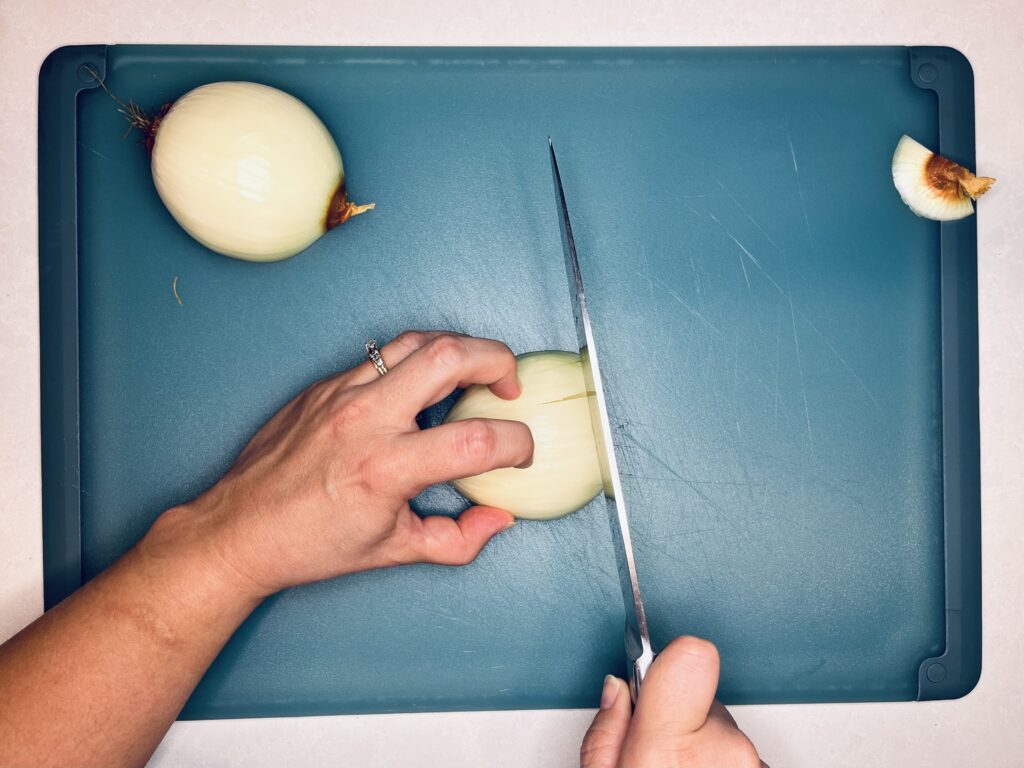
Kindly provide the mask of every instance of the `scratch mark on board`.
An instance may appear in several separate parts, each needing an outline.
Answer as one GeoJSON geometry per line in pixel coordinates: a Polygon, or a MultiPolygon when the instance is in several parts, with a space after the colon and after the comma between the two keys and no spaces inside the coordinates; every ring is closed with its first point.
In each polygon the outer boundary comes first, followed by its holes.
{"type": "Polygon", "coordinates": [[[780,331],[781,321],[777,315],[776,324],[775,366],[774,389],[774,424],[778,426],[780,387],[780,331]]]}
{"type": "Polygon", "coordinates": [[[761,265],[758,259],[712,214],[709,214],[710,218],[714,220],[722,229],[723,231],[740,249],[777,291],[781,295],[785,295],[785,291],[781,287],[767,272],[761,265]]]}
{"type": "Polygon", "coordinates": [[[752,290],[750,280],[745,266],[745,262],[743,256],[739,254],[739,261],[744,278],[748,289],[748,293],[752,294],[752,290]]]}
{"type": "Polygon", "coordinates": [[[716,584],[714,575],[715,569],[711,567],[711,563],[706,550],[703,539],[703,535],[698,531],[696,534],[696,539],[703,558],[705,563],[705,572],[712,585],[716,584]]]}
{"type": "Polygon", "coordinates": [[[109,161],[112,159],[91,147],[79,141],[78,146],[79,146],[89,151],[103,159],[109,161]]]}
{"type": "Polygon", "coordinates": [[[783,253],[782,249],[740,203],[722,182],[717,177],[712,176],[716,183],[729,198],[735,206],[760,233],[764,236],[767,241],[781,253],[783,253]]]}
{"type": "Polygon", "coordinates": [[[649,297],[652,302],[654,298],[653,283],[649,276],[650,271],[650,267],[645,245],[641,244],[641,256],[644,266],[644,276],[647,280],[649,289],[649,297]]]}
{"type": "Polygon", "coordinates": [[[814,246],[814,239],[810,224],[805,195],[802,186],[797,158],[789,129],[787,125],[786,132],[786,136],[796,179],[798,195],[801,204],[802,214],[809,243],[814,246]]]}
{"type": "Polygon", "coordinates": [[[750,542],[749,534],[739,526],[723,508],[693,482],[683,476],[656,453],[628,434],[623,435],[633,446],[642,451],[677,480],[687,486],[702,500],[746,540],[750,542]]]}
{"type": "Polygon", "coordinates": [[[693,484],[740,488],[746,488],[755,483],[733,480],[729,481],[723,480],[701,480],[690,478],[682,478],[677,474],[673,477],[665,477],[645,474],[641,474],[625,472],[620,472],[621,477],[645,481],[658,482],[673,482],[677,481],[689,484],[693,484]]]}
{"type": "MultiPolygon", "coordinates": [[[[419,604],[415,609],[431,616],[445,619],[452,622],[471,626],[475,626],[472,622],[463,617],[446,611],[442,609],[433,609],[419,604]]],[[[444,628],[439,625],[435,625],[439,630],[444,628]]]]}
{"type": "Polygon", "coordinates": [[[678,303],[682,306],[694,317],[717,334],[721,334],[720,330],[708,320],[701,313],[682,298],[670,285],[660,278],[654,275],[647,274],[633,268],[635,273],[653,283],[655,282],[660,286],[678,303]]]}
{"type": "Polygon", "coordinates": [[[689,251],[688,257],[694,279],[694,285],[699,298],[703,309],[703,294],[701,286],[701,276],[696,267],[692,251],[689,251]]]}
{"type": "Polygon", "coordinates": [[[839,351],[800,308],[794,306],[796,313],[800,315],[801,319],[813,330],[855,380],[874,406],[880,413],[884,412],[880,404],[864,382],[845,358],[839,351]]]}
{"type": "Polygon", "coordinates": [[[795,312],[791,295],[789,295],[789,301],[792,327],[802,394],[807,429],[811,454],[815,455],[813,435],[810,421],[806,387],[802,362],[799,340],[795,318],[795,312]]]}
{"type": "Polygon", "coordinates": [[[788,144],[791,156],[794,172],[799,176],[799,171],[798,162],[795,154],[795,150],[789,130],[787,128],[786,135],[788,144]]]}
{"type": "Polygon", "coordinates": [[[798,191],[801,203],[806,232],[807,232],[809,242],[813,245],[814,240],[810,225],[806,202],[802,188],[802,186],[798,186],[798,191]]]}
{"type": "MultiPolygon", "coordinates": [[[[709,214],[710,218],[715,221],[742,252],[754,265],[776,290],[780,296],[786,297],[790,305],[791,313],[795,312],[806,322],[851,375],[865,394],[880,413],[885,413],[880,404],[863,380],[839,351],[816,326],[802,309],[794,305],[791,294],[783,289],[762,266],[759,261],[713,214],[709,214]]],[[[811,237],[808,221],[808,236],[811,237]]],[[[776,400],[776,418],[777,416],[777,398],[776,400]]],[[[806,208],[804,214],[806,220],[806,208]]]]}
{"type": "Polygon", "coordinates": [[[681,203],[685,208],[698,218],[701,218],[701,214],[687,203],[685,201],[681,203]]]}

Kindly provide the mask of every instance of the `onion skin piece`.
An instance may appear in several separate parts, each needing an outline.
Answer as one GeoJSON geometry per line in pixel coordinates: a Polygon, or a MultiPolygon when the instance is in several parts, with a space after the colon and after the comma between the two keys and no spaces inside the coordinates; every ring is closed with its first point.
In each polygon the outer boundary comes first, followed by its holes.
{"type": "Polygon", "coordinates": [[[530,427],[534,440],[533,464],[527,468],[502,468],[473,477],[453,481],[452,485],[472,502],[504,509],[521,519],[550,520],[567,515],[583,507],[603,489],[602,475],[590,419],[590,402],[594,399],[586,388],[580,356],[571,352],[546,351],[523,354],[516,359],[522,388],[520,397],[512,401],[500,399],[483,386],[473,386],[466,390],[444,420],[449,423],[468,418],[490,418],[522,421],[530,427]]]}
{"type": "Polygon", "coordinates": [[[995,183],[995,179],[987,177],[978,177],[965,168],[942,156],[932,152],[909,136],[903,135],[893,155],[892,168],[893,181],[904,202],[916,215],[933,220],[944,221],[958,220],[971,215],[974,211],[972,200],[979,198],[995,183]]]}
{"type": "Polygon", "coordinates": [[[304,250],[331,228],[373,206],[356,206],[348,200],[341,154],[326,127],[304,103],[281,90],[252,82],[220,82],[205,85],[186,93],[152,121],[146,145],[151,147],[151,171],[158,194],[176,221],[199,242],[219,254],[251,261],[278,261],[304,250]]]}

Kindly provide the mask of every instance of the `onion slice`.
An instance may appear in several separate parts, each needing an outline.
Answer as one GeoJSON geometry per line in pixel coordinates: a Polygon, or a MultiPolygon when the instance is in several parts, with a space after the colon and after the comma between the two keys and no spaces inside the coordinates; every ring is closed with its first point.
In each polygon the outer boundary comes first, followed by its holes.
{"type": "Polygon", "coordinates": [[[978,177],[965,168],[946,158],[931,151],[907,135],[903,135],[897,145],[892,162],[892,173],[895,186],[903,200],[916,215],[929,219],[943,221],[958,220],[971,215],[974,211],[973,201],[988,191],[996,179],[985,177],[978,177]]]}

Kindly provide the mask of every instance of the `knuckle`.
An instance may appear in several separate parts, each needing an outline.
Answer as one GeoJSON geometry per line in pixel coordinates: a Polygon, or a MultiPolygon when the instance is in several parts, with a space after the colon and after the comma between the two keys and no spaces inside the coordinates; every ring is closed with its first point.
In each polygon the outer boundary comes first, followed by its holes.
{"type": "Polygon", "coordinates": [[[396,337],[394,341],[400,346],[411,352],[422,347],[426,341],[427,335],[421,331],[409,329],[404,331],[396,337]]]}
{"type": "Polygon", "coordinates": [[[515,355],[509,347],[503,343],[499,342],[500,346],[500,355],[504,364],[511,370],[515,370],[517,366],[517,360],[515,355]]]}
{"type": "Polygon", "coordinates": [[[492,461],[496,453],[498,445],[497,436],[493,427],[487,421],[480,419],[471,419],[462,422],[456,440],[456,453],[459,458],[475,465],[485,465],[492,461]]]}
{"type": "Polygon", "coordinates": [[[469,565],[476,557],[476,553],[463,549],[452,554],[449,558],[449,564],[459,566],[469,565]]]}
{"type": "Polygon", "coordinates": [[[369,411],[366,403],[358,398],[348,399],[336,406],[331,416],[332,425],[337,432],[347,432],[353,429],[365,419],[369,411]]]}
{"type": "Polygon", "coordinates": [[[386,478],[387,472],[379,460],[372,456],[366,456],[359,461],[357,465],[357,478],[360,485],[363,489],[371,492],[383,487],[386,482],[386,478]]]}
{"type": "Polygon", "coordinates": [[[731,758],[730,764],[738,768],[759,768],[762,764],[760,757],[755,747],[749,739],[741,735],[734,743],[729,750],[731,758]]]}
{"type": "Polygon", "coordinates": [[[436,337],[427,344],[430,360],[439,366],[447,368],[455,368],[461,365],[466,359],[468,355],[468,350],[463,340],[456,336],[446,334],[436,337]]]}
{"type": "Polygon", "coordinates": [[[325,379],[317,382],[310,386],[302,395],[303,405],[314,408],[318,408],[328,401],[332,392],[330,384],[330,380],[325,379]]]}

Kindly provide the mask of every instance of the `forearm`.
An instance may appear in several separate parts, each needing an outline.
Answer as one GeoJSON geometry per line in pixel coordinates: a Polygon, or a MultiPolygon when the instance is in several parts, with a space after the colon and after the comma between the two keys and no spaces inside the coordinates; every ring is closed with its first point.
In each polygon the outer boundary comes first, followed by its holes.
{"type": "Polygon", "coordinates": [[[203,542],[201,529],[190,510],[179,509],[165,515],[136,547],[104,573],[0,647],[0,765],[116,766],[141,765],[148,759],[200,678],[230,636],[261,599],[218,560],[215,551],[203,542]]]}

